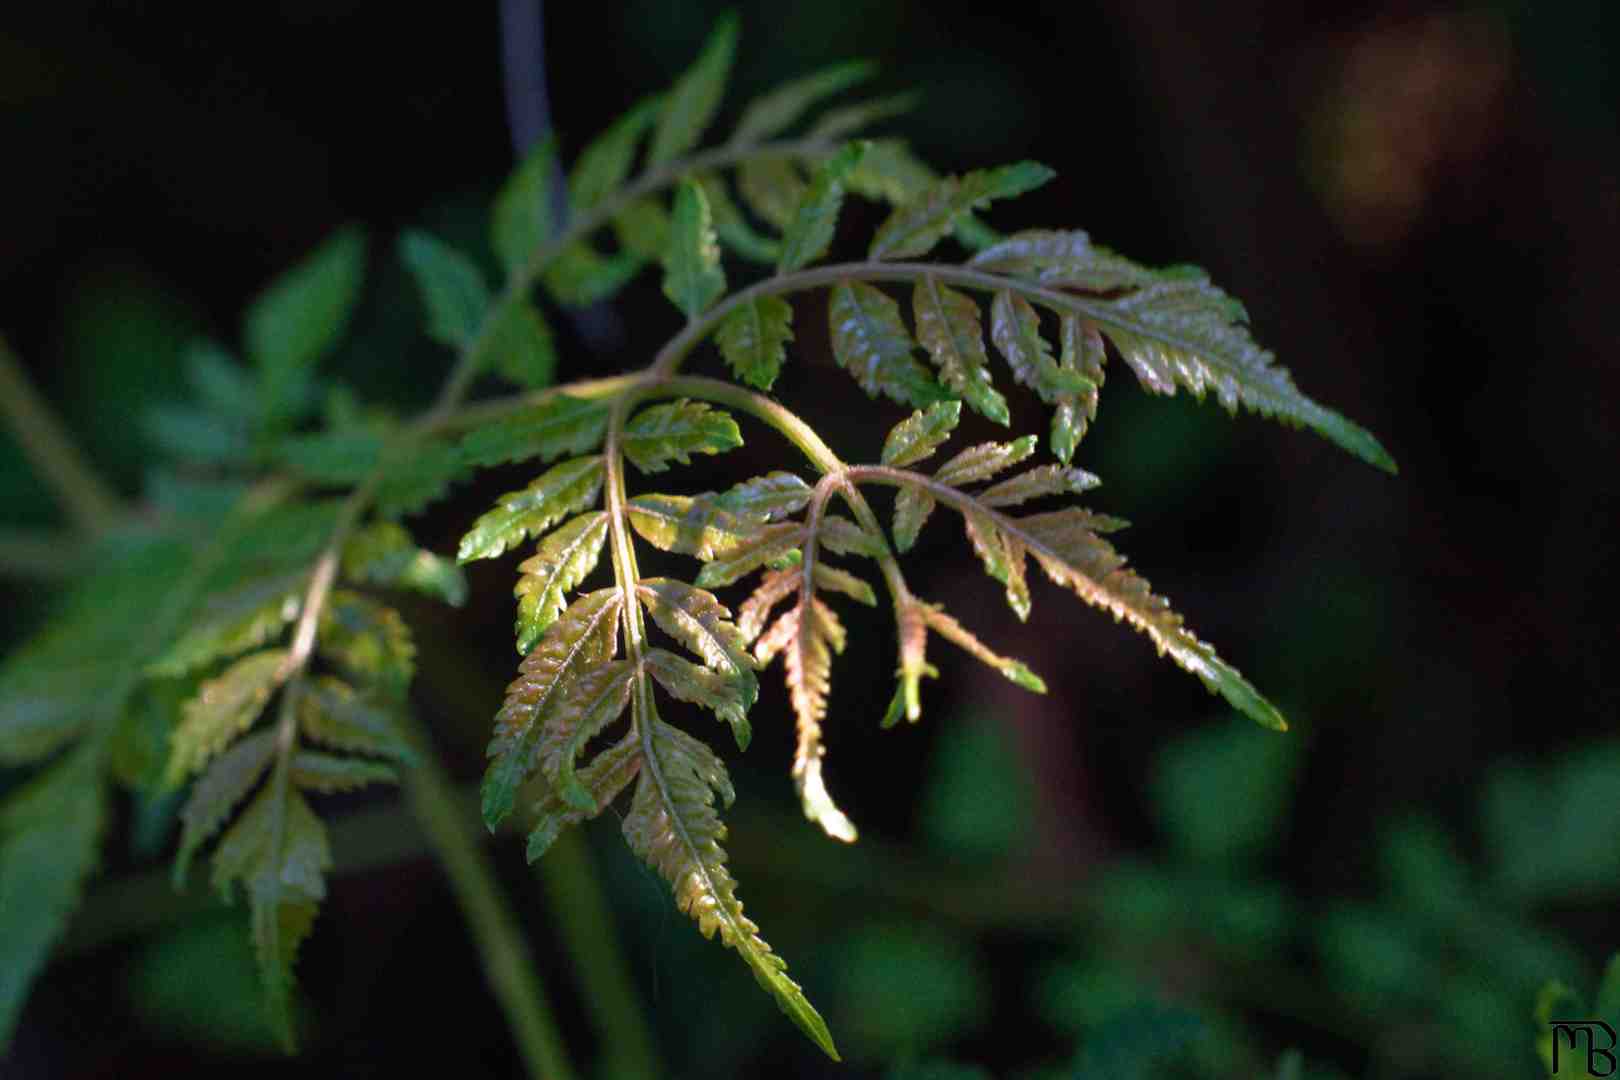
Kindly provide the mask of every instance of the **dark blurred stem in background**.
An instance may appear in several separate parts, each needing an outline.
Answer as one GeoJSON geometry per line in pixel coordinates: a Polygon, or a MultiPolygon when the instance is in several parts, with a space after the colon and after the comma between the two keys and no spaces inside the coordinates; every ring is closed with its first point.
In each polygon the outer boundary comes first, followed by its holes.
{"type": "MultiPolygon", "coordinates": [[[[590,852],[575,829],[561,837],[537,867],[552,914],[571,955],[584,1002],[603,1051],[606,1075],[663,1076],[643,1006],[634,987],[590,852]]],[[[502,0],[500,15],[502,57],[507,116],[515,154],[519,159],[553,133],[546,84],[543,0],[502,0]]],[[[579,337],[594,353],[606,353],[623,333],[611,308],[601,304],[569,313],[579,337]]],[[[566,227],[567,205],[566,185],[559,157],[554,155],[547,193],[551,201],[551,218],[560,229],[566,227]]]]}
{"type": "Polygon", "coordinates": [[[4,338],[0,336],[0,411],[23,451],[41,477],[53,488],[57,498],[82,531],[92,535],[109,530],[125,513],[119,498],[97,473],[34,387],[4,338]]]}

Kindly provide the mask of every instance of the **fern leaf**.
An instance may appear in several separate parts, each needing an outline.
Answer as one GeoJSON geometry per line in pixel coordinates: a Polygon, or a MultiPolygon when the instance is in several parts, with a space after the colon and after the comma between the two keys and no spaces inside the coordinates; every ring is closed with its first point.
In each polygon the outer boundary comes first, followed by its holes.
{"type": "Polygon", "coordinates": [[[714,505],[743,519],[761,524],[792,515],[807,506],[812,496],[812,489],[799,475],[782,471],[772,472],[741,482],[714,498],[714,505]]]}
{"type": "Polygon", "coordinates": [[[903,141],[891,138],[871,140],[867,151],[856,169],[852,170],[846,181],[850,189],[867,198],[900,207],[936,186],[940,179],[937,173],[913,153],[903,141]]]}
{"type": "Polygon", "coordinates": [[[620,247],[644,260],[655,261],[662,257],[668,245],[670,228],[670,216],[659,201],[651,196],[632,201],[614,216],[612,226],[620,247]]]}
{"type": "Polygon", "coordinates": [[[893,727],[903,714],[910,723],[920,720],[920,681],[923,676],[937,677],[939,671],[926,661],[929,604],[910,599],[897,613],[898,626],[897,630],[899,661],[897,673],[900,681],[896,694],[881,724],[885,728],[893,727]]]}
{"type": "Polygon", "coordinates": [[[1004,426],[1010,423],[1007,402],[992,386],[978,305],[973,298],[944,286],[929,274],[914,286],[913,301],[918,339],[940,370],[944,384],[982,415],[1004,426]]]}
{"type": "Polygon", "coordinates": [[[944,610],[934,605],[918,603],[918,607],[929,628],[957,645],[987,665],[999,671],[1012,682],[1033,692],[1046,693],[1045,682],[1020,661],[997,654],[988,648],[944,610]]]}
{"type": "Polygon", "coordinates": [[[369,431],[339,430],[284,438],[275,445],[272,454],[277,463],[290,467],[308,479],[318,484],[352,486],[359,484],[376,468],[381,458],[384,442],[379,434],[369,431]]]}
{"type": "Polygon", "coordinates": [[[655,166],[668,162],[696,146],[719,105],[734,56],[738,31],[738,22],[734,14],[728,14],[717,23],[697,61],[677,80],[667,93],[648,155],[649,165],[655,166]]]}
{"type": "Polygon", "coordinates": [[[466,465],[485,466],[518,462],[536,457],[546,462],[565,455],[582,455],[599,447],[605,438],[609,409],[601,402],[557,395],[536,406],[469,433],[458,446],[461,459],[466,465]]]}
{"type": "Polygon", "coordinates": [[[1102,337],[1095,327],[1072,314],[1064,314],[1060,327],[1061,355],[1059,363],[1062,368],[1075,370],[1092,385],[1091,389],[1077,394],[1059,396],[1051,425],[1050,443],[1054,454],[1064,465],[1069,463],[1080,440],[1097,414],[1099,391],[1104,381],[1105,348],[1102,337]]]}
{"type": "Polygon", "coordinates": [[[398,775],[394,767],[386,763],[310,750],[300,750],[291,758],[289,781],[298,789],[326,794],[349,792],[373,784],[398,784],[398,775]]]}
{"type": "Polygon", "coordinates": [[[707,591],[667,578],[643,579],[637,586],[637,596],[658,627],[704,661],[707,666],[726,675],[736,683],[745,708],[751,708],[758,695],[757,682],[747,650],[747,643],[738,627],[730,621],[730,611],[707,591]]]}
{"type": "Polygon", "coordinates": [[[542,733],[538,746],[539,766],[565,803],[583,811],[595,812],[600,809],[588,789],[577,779],[575,771],[577,758],[592,738],[618,719],[629,702],[632,677],[638,674],[628,661],[620,660],[586,670],[564,687],[559,697],[547,706],[541,721],[542,733]]]}
{"type": "Polygon", "coordinates": [[[457,451],[447,443],[425,442],[414,446],[408,458],[391,460],[376,488],[376,510],[381,517],[394,518],[416,513],[444,496],[452,483],[462,474],[463,464],[457,451]]]}
{"type": "Polygon", "coordinates": [[[605,512],[591,512],[576,517],[547,536],[540,546],[538,553],[518,566],[521,576],[515,591],[519,604],[516,628],[518,652],[526,654],[566,607],[566,595],[596,568],[608,533],[609,519],[605,512]]]}
{"type": "Polygon", "coordinates": [[[406,529],[392,521],[377,521],[354,532],[344,544],[341,561],[342,574],[345,580],[359,584],[406,589],[434,597],[456,607],[465,603],[467,587],[464,573],[455,562],[416,547],[406,529]]]}
{"type": "Polygon", "coordinates": [[[495,322],[484,332],[472,362],[476,370],[495,372],[518,386],[541,390],[554,382],[557,363],[556,345],[551,328],[533,305],[526,299],[508,302],[494,315],[495,322]]]}
{"type": "Polygon", "coordinates": [[[957,487],[986,480],[1029,457],[1035,450],[1037,440],[1035,436],[1024,436],[1009,443],[983,443],[964,449],[944,464],[935,474],[935,479],[942,483],[957,487]]]}
{"type": "Polygon", "coordinates": [[[566,246],[547,264],[541,278],[546,290],[563,307],[585,307],[611,298],[631,280],[646,263],[636,254],[626,252],[604,255],[582,239],[566,246]]]}
{"type": "Polygon", "coordinates": [[[702,588],[713,588],[731,584],[764,565],[775,568],[796,563],[800,557],[799,547],[804,541],[804,526],[794,522],[783,522],[756,529],[744,542],[722,553],[703,567],[695,582],[702,588]]]}
{"type": "Polygon", "coordinates": [[[808,186],[795,161],[779,157],[755,157],[746,159],[740,164],[737,172],[738,190],[745,203],[760,219],[779,231],[785,230],[793,219],[796,209],[802,203],[808,186]]]}
{"type": "Polygon", "coordinates": [[[564,829],[593,817],[610,804],[638,773],[642,765],[641,747],[637,733],[633,732],[602,752],[575,774],[578,781],[591,797],[593,809],[582,809],[564,801],[555,789],[548,790],[535,809],[536,823],[527,840],[527,860],[532,863],[544,855],[564,829]]]}
{"type": "Polygon", "coordinates": [[[5,920],[5,962],[0,965],[0,1047],[9,1046],[27,991],[80,901],[84,886],[97,864],[100,839],[105,828],[109,809],[94,747],[84,745],[7,795],[0,805],[0,908],[5,920]]]}
{"type": "Polygon", "coordinates": [[[738,255],[756,263],[774,265],[780,253],[780,243],[776,240],[762,235],[755,230],[731,197],[726,181],[718,175],[706,173],[696,177],[710,203],[716,233],[721,243],[738,255]]]}
{"type": "Polygon", "coordinates": [[[255,653],[235,662],[217,677],[201,684],[196,696],[184,705],[182,718],[173,735],[165,780],[172,787],[205,763],[253,724],[284,677],[282,666],[286,656],[286,650],[272,649],[255,653]]]}
{"type": "Polygon", "coordinates": [[[724,294],[726,285],[708,202],[702,190],[694,181],[684,181],[676,193],[668,247],[665,253],[663,292],[690,320],[694,320],[724,294]]]}
{"type": "Polygon", "coordinates": [[[777,296],[762,296],[739,306],[724,319],[716,330],[716,340],[725,359],[737,378],[767,392],[774,383],[786,358],[786,345],[795,339],[791,326],[793,310],[788,302],[777,296]]]}
{"type": "Polygon", "coordinates": [[[961,402],[952,400],[934,404],[925,411],[917,411],[894,427],[887,436],[881,454],[881,464],[893,467],[907,467],[932,455],[950,436],[959,421],[961,402]]]}
{"type": "Polygon", "coordinates": [[[147,674],[157,677],[178,677],[203,668],[218,660],[238,656],[274,640],[299,614],[302,596],[302,573],[253,582],[208,599],[190,628],[146,668],[147,674]]]}
{"type": "Polygon", "coordinates": [[[604,472],[602,456],[593,455],[573,459],[552,467],[523,490],[502,496],[495,509],[481,516],[460,542],[457,557],[459,563],[496,556],[530,536],[542,533],[567,516],[594,506],[600,496],[604,472]]]}
{"type": "Polygon", "coordinates": [[[1009,526],[1028,540],[1029,550],[1052,579],[1092,605],[1107,611],[1148,635],[1162,655],[1167,653],[1177,664],[1198,677],[1211,692],[1218,693],[1234,707],[1270,729],[1287,730],[1283,716],[1236,671],[1219,658],[1213,648],[1186,629],[1181,616],[1171,609],[1167,600],[1152,593],[1149,584],[1125,567],[1125,559],[1095,532],[1088,514],[1061,511],[1018,519],[1009,526]]]}
{"type": "Polygon", "coordinates": [[[427,333],[430,338],[452,348],[463,347],[478,334],[490,305],[490,292],[482,273],[471,259],[431,234],[417,230],[409,230],[402,234],[399,243],[400,256],[414,278],[428,314],[427,333]]]}
{"type": "Polygon", "coordinates": [[[1037,163],[1027,161],[994,169],[974,171],[959,177],[947,177],[897,207],[876,233],[868,254],[874,259],[900,259],[924,255],[953,230],[962,216],[995,200],[1015,197],[1042,186],[1056,175],[1053,171],[1037,163]]]}
{"type": "Polygon", "coordinates": [[[705,403],[682,399],[641,410],[624,428],[622,445],[623,453],[644,473],[653,474],[665,471],[672,461],[685,465],[690,463],[690,453],[713,455],[739,447],[743,442],[737,423],[730,415],[705,403]]]}
{"type": "Polygon", "coordinates": [[[1058,365],[1041,333],[1038,313],[1027,301],[1007,289],[996,294],[992,303],[992,340],[1012,370],[1016,381],[1032,389],[1049,405],[1094,390],[1095,386],[1073,368],[1058,365]]]}
{"type": "Polygon", "coordinates": [[[819,166],[784,232],[781,256],[777,267],[778,273],[792,272],[820,259],[825,255],[833,239],[845,189],[845,178],[858,164],[866,149],[865,143],[855,142],[846,145],[819,166]]]}
{"type": "Polygon", "coordinates": [[[817,537],[822,546],[836,554],[853,554],[875,558],[887,555],[887,548],[881,540],[850,520],[833,514],[826,514],[821,517],[817,530],[817,537]]]}
{"type": "Polygon", "coordinates": [[[746,145],[768,139],[788,129],[808,111],[825,99],[871,77],[876,66],[866,61],[851,61],[830,66],[784,84],[754,100],[745,108],[736,128],[728,140],[729,145],[746,145]]]}
{"type": "Polygon", "coordinates": [[[551,212],[550,183],[555,161],[555,141],[548,137],[536,143],[501,187],[493,204],[490,226],[491,245],[508,277],[521,273],[544,242],[552,236],[556,227],[551,212]]]}
{"type": "Polygon", "coordinates": [[[243,332],[248,357],[258,370],[261,415],[271,427],[279,427],[300,413],[308,391],[309,374],[317,362],[333,348],[344,333],[360,293],[366,260],[366,241],[363,231],[348,227],[333,234],[302,261],[276,278],[256,297],[245,314],[243,332]]]}
{"type": "Polygon", "coordinates": [[[1097,302],[1097,322],[1148,391],[1169,395],[1180,385],[1199,397],[1212,388],[1220,404],[1231,413],[1241,404],[1266,416],[1310,428],[1357,457],[1385,471],[1397,472],[1394,461],[1370,433],[1298,392],[1285,368],[1275,365],[1273,354],[1257,345],[1248,332],[1246,315],[1241,305],[1211,284],[1200,271],[1185,268],[1161,273],[1159,281],[1114,300],[1097,302]]]}
{"type": "Polygon", "coordinates": [[[174,867],[174,878],[177,889],[183,885],[194,853],[218,832],[236,807],[256,785],[266,772],[275,754],[276,736],[274,731],[266,730],[244,737],[213,761],[193,787],[179,815],[182,833],[174,867]]]}
{"type": "Polygon", "coordinates": [[[964,526],[974,549],[989,575],[1004,584],[1009,605],[1021,621],[1026,620],[1031,609],[1031,601],[1025,573],[1025,549],[1016,537],[1004,534],[989,515],[977,510],[963,512],[964,526]]]}
{"type": "Polygon", "coordinates": [[[904,405],[922,408],[951,398],[913,354],[916,345],[902,318],[899,305],[879,289],[862,281],[844,280],[834,286],[829,306],[830,334],[837,363],[851,374],[870,398],[881,393],[904,405]]]}
{"type": "Polygon", "coordinates": [[[817,560],[812,569],[813,578],[817,588],[841,593],[867,606],[876,606],[877,598],[869,583],[846,571],[826,564],[824,560],[817,560]]]}
{"type": "Polygon", "coordinates": [[[1037,467],[1002,481],[976,495],[976,501],[983,506],[993,508],[1013,506],[1034,499],[1053,495],[1079,494],[1097,487],[1101,482],[1096,476],[1082,469],[1055,465],[1046,465],[1037,467]]]}
{"type": "Polygon", "coordinates": [[[906,487],[897,491],[894,511],[893,532],[896,549],[903,553],[912,549],[923,527],[935,508],[937,501],[922,488],[906,487]]]}
{"type": "Polygon", "coordinates": [[[739,606],[737,624],[740,635],[745,643],[753,643],[769,621],[774,608],[789,596],[794,594],[800,589],[802,581],[802,570],[796,568],[768,571],[747,599],[739,606]]]}
{"type": "Polygon", "coordinates": [[[486,772],[482,786],[483,820],[492,831],[510,812],[517,788],[535,768],[544,717],[572,680],[610,659],[618,650],[617,628],[622,594],[614,587],[578,596],[519,666],[520,676],[508,687],[506,699],[495,720],[495,730],[487,753],[493,760],[486,772]]]}
{"type": "Polygon", "coordinates": [[[319,655],[356,681],[371,686],[396,699],[403,697],[414,673],[416,649],[407,626],[397,611],[360,594],[345,590],[334,590],[321,614],[316,639],[319,655]]]}
{"type": "Polygon", "coordinates": [[[332,864],[326,829],[297,791],[279,791],[270,783],[222,837],[213,859],[215,885],[228,897],[237,882],[245,888],[251,903],[254,940],[272,1012],[290,1049],[294,1042],[289,1009],[296,952],[312,929],[318,906],[325,896],[325,873],[332,864]]]}
{"type": "Polygon", "coordinates": [[[826,751],[822,743],[822,722],[826,716],[832,654],[843,650],[847,634],[833,611],[813,595],[803,595],[799,604],[779,617],[776,629],[760,641],[785,635],[788,639],[784,652],[786,682],[797,721],[797,740],[792,773],[807,818],[820,825],[830,836],[851,843],[857,838],[854,825],[837,807],[826,790],[821,763],[826,751]]]}
{"type": "Polygon", "coordinates": [[[806,1000],[799,986],[787,976],[785,963],[766,945],[735,894],[736,884],[725,865],[725,851],[719,846],[726,833],[713,804],[716,791],[729,806],[734,792],[721,762],[701,743],[651,716],[648,730],[641,735],[646,754],[631,807],[622,828],[629,847],[671,883],[677,907],[695,919],[706,938],[718,932],[722,942],[742,956],[763,988],[771,993],[785,1013],[830,1057],[838,1057],[824,1021],[806,1000]]]}
{"type": "Polygon", "coordinates": [[[875,126],[883,121],[903,114],[914,108],[920,99],[920,95],[912,91],[876,99],[867,100],[827,111],[813,124],[808,133],[811,138],[831,140],[875,126]]]}
{"type": "Polygon", "coordinates": [[[298,702],[299,727],[303,736],[315,742],[341,750],[386,758],[406,766],[414,766],[419,760],[417,753],[402,733],[397,713],[398,705],[376,695],[362,694],[335,677],[322,676],[306,683],[298,702]]]}
{"type": "Polygon", "coordinates": [[[754,520],[723,509],[714,495],[684,496],[649,493],[632,497],[627,506],[627,515],[632,526],[642,538],[662,550],[692,555],[706,561],[737,550],[758,537],[759,533],[754,520]]]}
{"type": "Polygon", "coordinates": [[[996,272],[1030,278],[1043,284],[1103,294],[1150,284],[1158,279],[1158,273],[1092,244],[1087,234],[1081,231],[1029,230],[1017,233],[976,253],[969,261],[969,265],[996,272]]]}
{"type": "Polygon", "coordinates": [[[645,669],[675,699],[708,708],[730,725],[739,750],[746,751],[751,741],[751,727],[746,712],[751,706],[737,680],[716,670],[695,664],[667,650],[654,648],[647,651],[644,658],[645,669]]]}
{"type": "Polygon", "coordinates": [[[619,190],[629,176],[640,140],[658,116],[663,104],[663,95],[652,95],[639,102],[607,128],[581,151],[569,176],[570,205],[577,212],[588,210],[619,190]]]}

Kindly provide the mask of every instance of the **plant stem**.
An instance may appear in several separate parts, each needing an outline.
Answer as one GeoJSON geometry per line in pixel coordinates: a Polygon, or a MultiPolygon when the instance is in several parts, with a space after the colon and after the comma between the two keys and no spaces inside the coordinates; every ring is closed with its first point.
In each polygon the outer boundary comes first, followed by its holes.
{"type": "Polygon", "coordinates": [[[17,438],[23,452],[55,492],[65,509],[82,530],[93,535],[111,529],[124,515],[123,504],[115,492],[98,475],[43,398],[35,390],[4,337],[0,335],[0,413],[17,438]]]}
{"type": "Polygon", "coordinates": [[[450,882],[453,893],[481,957],[487,983],[501,1007],[531,1077],[549,1080],[572,1080],[574,1073],[525,937],[500,888],[491,859],[482,846],[461,799],[419,726],[411,734],[421,750],[421,763],[402,776],[406,796],[450,882]]]}

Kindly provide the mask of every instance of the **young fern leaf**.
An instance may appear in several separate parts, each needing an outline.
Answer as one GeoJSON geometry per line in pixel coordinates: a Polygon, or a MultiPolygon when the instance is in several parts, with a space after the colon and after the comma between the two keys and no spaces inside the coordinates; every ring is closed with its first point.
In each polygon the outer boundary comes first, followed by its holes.
{"type": "MultiPolygon", "coordinates": [[[[758,686],[744,636],[730,618],[730,612],[713,594],[671,579],[645,579],[637,585],[637,594],[643,606],[659,628],[700,658],[707,667],[722,674],[733,683],[744,712],[751,708],[758,696],[758,686]]],[[[746,736],[739,735],[740,749],[746,749],[746,736]]]]}
{"type": "Polygon", "coordinates": [[[807,506],[812,496],[812,489],[799,475],[782,471],[774,471],[737,484],[712,500],[717,507],[735,514],[740,518],[762,524],[793,515],[807,506]]]}
{"type": "Polygon", "coordinates": [[[541,534],[569,515],[593,507],[600,497],[603,478],[603,458],[594,455],[573,459],[553,467],[535,480],[523,491],[510,493],[501,497],[496,508],[480,517],[460,542],[456,558],[459,563],[496,556],[530,536],[541,534]]]}
{"type": "Polygon", "coordinates": [[[776,625],[762,640],[762,644],[787,635],[784,663],[786,680],[798,730],[792,773],[807,818],[820,825],[829,836],[851,843],[858,837],[853,823],[835,804],[825,786],[822,766],[825,750],[821,736],[830,685],[832,654],[843,652],[847,633],[833,611],[814,596],[813,588],[801,586],[801,604],[780,616],[776,625]]]}
{"type": "Polygon", "coordinates": [[[738,31],[738,22],[734,14],[728,14],[717,23],[697,61],[679,78],[666,94],[648,156],[650,166],[664,164],[696,146],[718,108],[734,56],[738,31]]]}
{"type": "Polygon", "coordinates": [[[1007,289],[997,293],[992,303],[992,340],[1013,371],[1015,380],[1035,391],[1045,403],[1052,404],[1095,390],[1095,385],[1072,368],[1059,365],[1041,334],[1038,314],[1026,300],[1007,289]]]}
{"type": "Polygon", "coordinates": [[[664,259],[663,292],[692,322],[724,294],[726,286],[708,202],[700,185],[686,180],[677,191],[668,244],[664,259]]]}
{"type": "Polygon", "coordinates": [[[631,807],[622,824],[628,846],[671,883],[677,908],[694,918],[706,938],[718,934],[725,945],[739,952],[762,987],[772,994],[780,1007],[822,1050],[837,1061],[838,1055],[826,1024],[786,972],[786,964],[759,935],[758,926],[745,916],[720,843],[726,833],[713,804],[717,792],[728,807],[735,796],[723,765],[706,746],[658,719],[649,704],[644,717],[638,717],[645,754],[631,807]]]}
{"type": "Polygon", "coordinates": [[[689,465],[691,453],[716,454],[740,447],[743,442],[737,423],[731,416],[704,403],[682,399],[676,402],[653,406],[642,411],[625,426],[622,445],[625,456],[644,473],[653,474],[665,471],[671,461],[689,465]]]}
{"type": "Polygon", "coordinates": [[[849,172],[857,166],[866,149],[865,144],[857,142],[847,145],[821,164],[787,226],[782,243],[782,253],[776,269],[779,274],[792,272],[820,259],[825,255],[832,242],[849,172]]]}
{"type": "Polygon", "coordinates": [[[788,302],[776,296],[763,296],[738,306],[721,323],[716,332],[716,339],[723,356],[737,378],[762,390],[770,390],[786,358],[786,345],[795,338],[791,327],[793,309],[788,302]]]}
{"type": "Polygon", "coordinates": [[[1021,437],[1009,443],[983,443],[965,449],[946,462],[935,474],[935,479],[942,483],[955,487],[987,480],[1015,464],[1024,460],[1034,452],[1037,441],[1035,435],[1021,437]]]}
{"type": "Polygon", "coordinates": [[[845,280],[834,286],[829,307],[830,334],[837,363],[851,374],[868,396],[875,397],[881,393],[902,404],[920,408],[951,399],[950,394],[936,382],[928,370],[913,356],[917,346],[902,318],[898,304],[876,287],[861,281],[845,280]]]}
{"type": "Polygon", "coordinates": [[[568,593],[597,567],[609,530],[608,514],[599,511],[579,515],[548,535],[541,543],[537,553],[518,567],[522,576],[514,590],[519,601],[516,630],[518,653],[526,655],[566,607],[568,593]]]}
{"type": "Polygon", "coordinates": [[[868,253],[872,259],[902,259],[924,255],[957,227],[959,221],[975,208],[981,208],[993,200],[1012,198],[1040,187],[1055,176],[1054,171],[1037,163],[1027,161],[994,169],[975,171],[959,177],[947,177],[897,207],[876,233],[868,253]]]}
{"type": "Polygon", "coordinates": [[[913,304],[919,341],[930,354],[946,386],[984,416],[1005,427],[1011,422],[1006,399],[992,386],[978,305],[970,296],[948,288],[929,274],[917,283],[913,291],[913,304]]]}
{"type": "Polygon", "coordinates": [[[917,606],[928,629],[938,633],[989,666],[994,668],[1015,684],[1037,693],[1046,693],[1046,686],[1043,680],[1020,661],[997,654],[988,648],[940,607],[919,602],[917,606]]]}
{"type": "Polygon", "coordinates": [[[746,750],[751,741],[751,725],[746,714],[751,705],[739,680],[710,668],[693,663],[667,650],[654,647],[645,653],[644,664],[648,673],[675,699],[708,708],[731,727],[739,750],[746,750]]]}
{"type": "Polygon", "coordinates": [[[883,466],[908,467],[932,455],[950,436],[959,421],[961,405],[959,401],[952,400],[931,405],[926,411],[919,410],[892,428],[885,440],[880,459],[883,466]]]}

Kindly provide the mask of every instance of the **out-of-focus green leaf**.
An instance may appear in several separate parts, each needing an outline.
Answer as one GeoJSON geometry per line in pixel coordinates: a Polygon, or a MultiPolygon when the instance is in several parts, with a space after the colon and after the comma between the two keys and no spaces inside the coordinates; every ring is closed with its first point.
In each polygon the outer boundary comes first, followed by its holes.
{"type": "Polygon", "coordinates": [[[426,441],[413,446],[408,457],[394,456],[387,464],[376,490],[377,512],[384,517],[393,518],[416,513],[444,496],[451,485],[464,472],[464,463],[457,449],[446,443],[426,441]]]}
{"type": "Polygon", "coordinates": [[[977,1030],[989,1016],[989,975],[968,941],[916,922],[865,927],[837,948],[835,962],[840,975],[835,1023],[854,1060],[890,1059],[905,1052],[921,1053],[977,1030]]]}
{"type": "Polygon", "coordinates": [[[1620,833],[1620,741],[1587,746],[1578,753],[1538,766],[1512,764],[1501,767],[1488,782],[1482,808],[1485,839],[1498,885],[1513,897],[1526,901],[1606,897],[1620,892],[1620,847],[1607,839],[1620,833]]]}
{"type": "Polygon", "coordinates": [[[628,251],[605,256],[585,241],[578,241],[564,248],[547,265],[541,276],[545,287],[559,304],[568,307],[583,307],[609,299],[627,284],[646,263],[638,256],[628,251]]]}
{"type": "Polygon", "coordinates": [[[428,313],[427,332],[432,339],[453,348],[465,347],[478,333],[490,306],[490,293],[482,273],[470,258],[429,233],[410,229],[401,235],[399,246],[401,258],[414,278],[428,313]]]}
{"type": "Polygon", "coordinates": [[[648,164],[655,166],[668,162],[697,145],[720,103],[734,55],[738,33],[738,20],[734,14],[728,14],[717,23],[697,61],[678,79],[666,94],[648,156],[648,164]]]}
{"type": "Polygon", "coordinates": [[[1239,862],[1265,854],[1278,840],[1292,801],[1298,758],[1298,741],[1242,725],[1224,725],[1182,736],[1161,752],[1155,768],[1152,788],[1157,816],[1177,849],[1188,857],[1205,862],[1239,862]]]}
{"type": "Polygon", "coordinates": [[[668,247],[664,259],[663,292],[690,320],[694,320],[725,293],[725,277],[719,261],[719,250],[706,197],[696,182],[684,181],[676,194],[668,247]]]}
{"type": "Polygon", "coordinates": [[[402,697],[414,673],[416,649],[408,628],[398,612],[363,595],[345,590],[334,590],[321,614],[316,641],[320,655],[357,683],[375,688],[395,699],[402,697]]]}
{"type": "Polygon", "coordinates": [[[934,749],[927,781],[922,791],[918,819],[925,838],[942,853],[959,860],[992,860],[1017,854],[1030,842],[1035,816],[1035,793],[1028,765],[1021,760],[1001,725],[957,718],[942,731],[934,749]]]}
{"type": "Polygon", "coordinates": [[[866,149],[866,143],[855,142],[847,145],[820,165],[785,230],[778,267],[779,274],[795,271],[824,256],[833,239],[845,189],[845,178],[858,164],[866,149]]]}
{"type": "Polygon", "coordinates": [[[266,1055],[278,1051],[280,1035],[263,1007],[253,951],[245,920],[236,913],[178,927],[142,947],[133,964],[128,981],[129,1003],[145,1029],[190,1045],[233,1054],[266,1055]]]}
{"type": "Polygon", "coordinates": [[[195,697],[184,705],[183,717],[174,734],[166,778],[170,785],[177,784],[191,773],[198,770],[249,728],[262,712],[284,676],[282,666],[287,652],[282,649],[266,649],[238,660],[218,676],[203,683],[195,697]]]}
{"type": "Polygon", "coordinates": [[[1158,1005],[1149,1005],[1132,1009],[1109,1020],[1088,1035],[1084,1042],[1075,1074],[1076,1080],[1152,1080],[1205,1032],[1203,1022],[1196,1014],[1181,1008],[1158,1005]]]}
{"type": "Polygon", "coordinates": [[[536,143],[499,191],[493,206],[490,227],[491,245],[509,277],[524,270],[533,256],[554,233],[556,227],[551,210],[549,188],[555,153],[554,139],[546,138],[536,143]]]}
{"type": "Polygon", "coordinates": [[[729,141],[733,145],[758,142],[779,134],[789,128],[803,115],[821,101],[871,76],[876,66],[866,61],[851,61],[833,65],[786,83],[756,99],[746,107],[729,141]]]}
{"type": "Polygon", "coordinates": [[[463,571],[454,561],[418,548],[406,530],[395,522],[377,521],[354,532],[343,547],[341,565],[344,578],[354,583],[407,589],[435,597],[458,608],[466,599],[467,585],[463,571]]]}
{"type": "Polygon", "coordinates": [[[576,213],[591,209],[621,188],[629,176],[640,139],[659,114],[663,104],[662,95],[654,95],[640,101],[599,135],[581,151],[569,177],[570,203],[576,213]]]}

